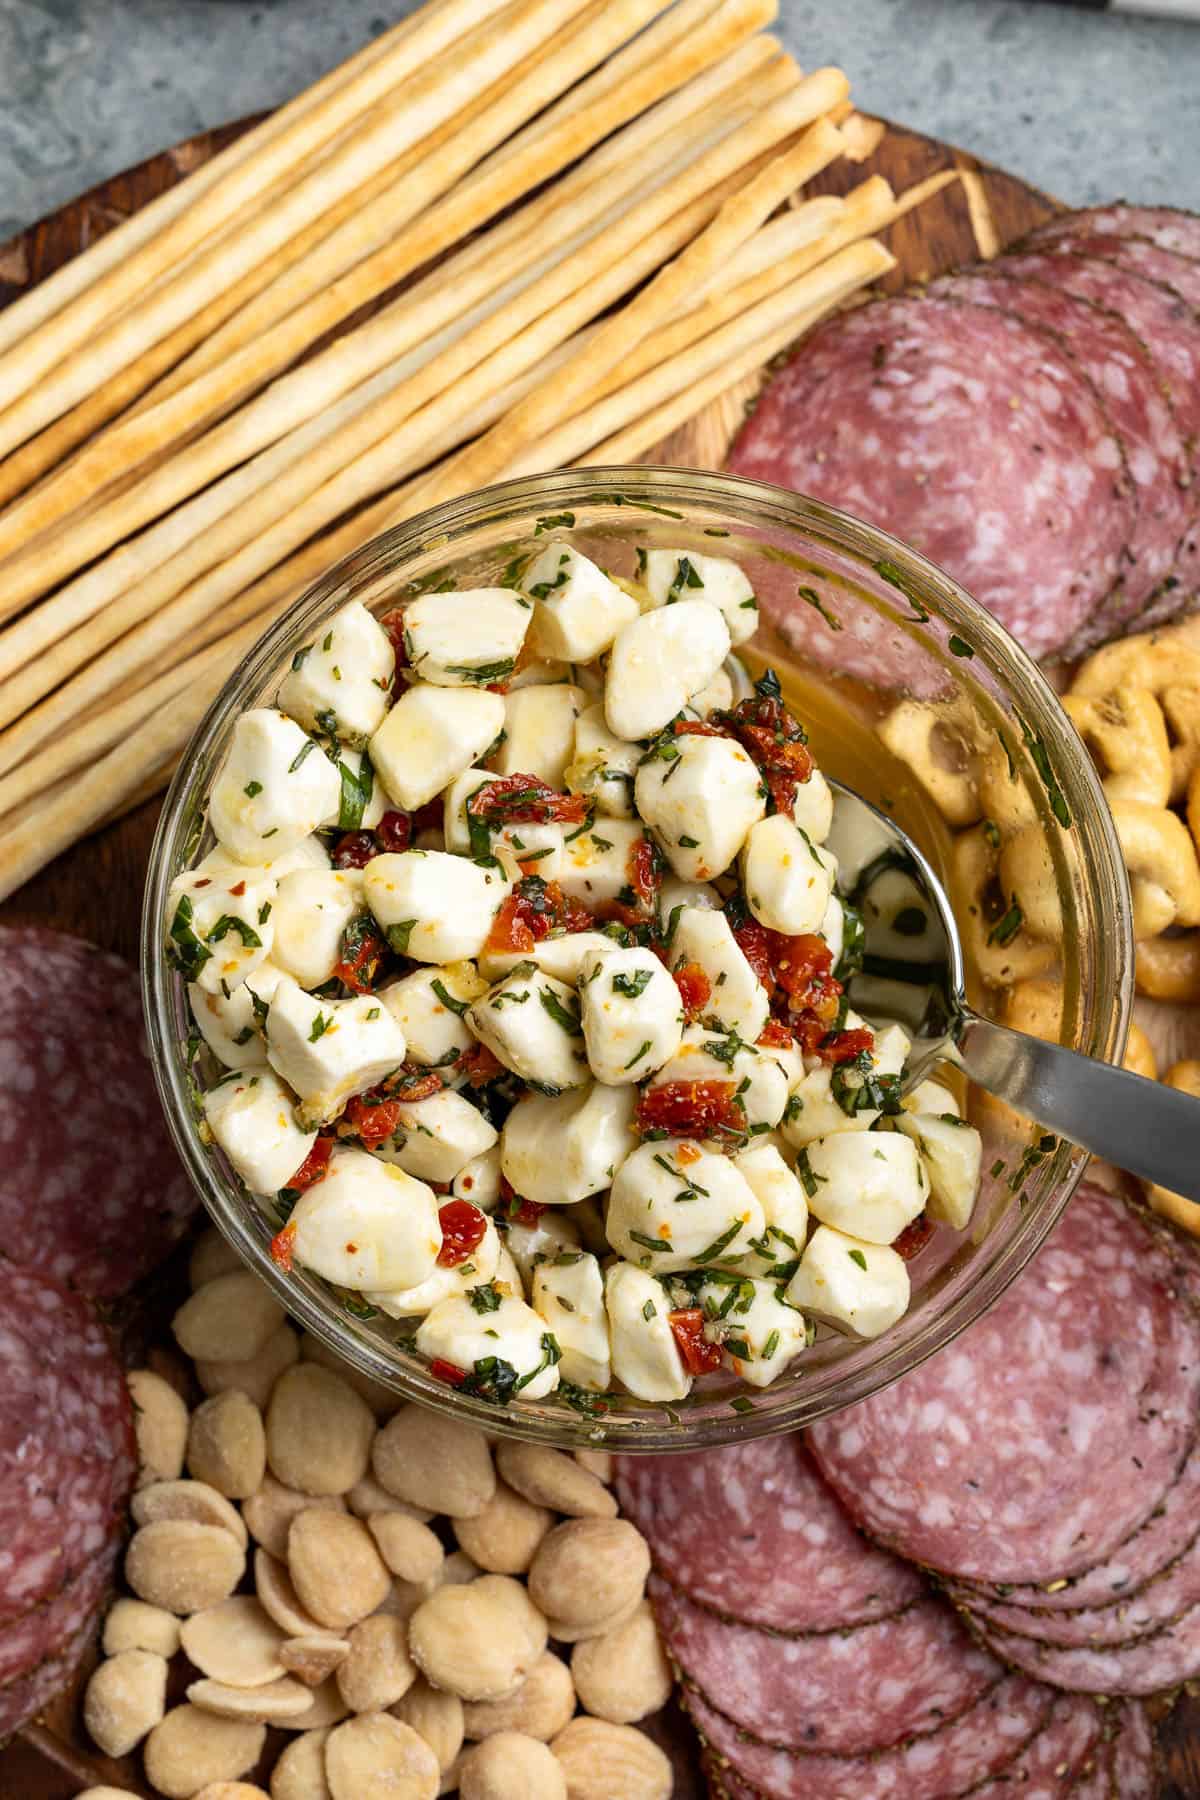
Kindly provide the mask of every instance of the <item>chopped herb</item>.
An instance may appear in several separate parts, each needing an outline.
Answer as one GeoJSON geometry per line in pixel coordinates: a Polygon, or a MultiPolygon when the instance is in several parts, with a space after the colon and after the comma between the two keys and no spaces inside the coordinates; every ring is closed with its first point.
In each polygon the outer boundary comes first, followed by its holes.
{"type": "Polygon", "coordinates": [[[356,831],[361,828],[365,810],[373,794],[373,767],[364,751],[361,760],[360,770],[356,775],[345,762],[339,760],[337,764],[341,783],[338,824],[339,831],[356,831]]]}
{"type": "Polygon", "coordinates": [[[737,1236],[742,1228],[742,1221],[736,1218],[730,1226],[694,1258],[696,1264],[701,1266],[714,1260],[725,1251],[737,1236]]]}
{"type": "Polygon", "coordinates": [[[856,1263],[859,1268],[866,1272],[867,1268],[867,1263],[864,1253],[855,1247],[848,1252],[850,1259],[856,1263]]]}
{"type": "Polygon", "coordinates": [[[384,935],[390,948],[399,955],[407,955],[411,933],[418,923],[418,919],[412,918],[386,927],[384,935]]]}
{"type": "Polygon", "coordinates": [[[311,652],[312,646],[311,644],[301,648],[294,654],[291,666],[293,671],[297,672],[301,669],[311,652]]]}
{"type": "Polygon", "coordinates": [[[523,1004],[527,1002],[530,996],[529,991],[519,992],[503,988],[489,1003],[492,1009],[499,1010],[506,1004],[523,1004]]]}
{"type": "Polygon", "coordinates": [[[555,529],[572,529],[575,524],[575,513],[567,511],[558,514],[548,515],[537,520],[534,529],[534,537],[538,536],[555,529]]]}
{"type": "Polygon", "coordinates": [[[677,839],[678,846],[689,849],[694,849],[699,847],[699,841],[692,837],[687,835],[682,835],[677,839]]]}
{"type": "Polygon", "coordinates": [[[258,923],[262,924],[266,923],[272,910],[272,902],[266,901],[260,908],[258,914],[258,923]]]}
{"type": "Polygon", "coordinates": [[[928,622],[930,615],[927,609],[914,592],[912,584],[909,579],[899,567],[889,560],[881,559],[874,563],[875,572],[884,580],[904,594],[914,610],[909,616],[913,622],[928,622]]]}
{"type": "Polygon", "coordinates": [[[695,568],[688,557],[682,557],[677,562],[676,573],[667,592],[665,604],[669,605],[679,600],[685,588],[692,589],[702,589],[704,585],[703,578],[695,568]]]}
{"type": "Polygon", "coordinates": [[[623,1072],[631,1069],[652,1047],[652,1040],[645,1040],[635,1053],[623,1067],[623,1072]]]}
{"type": "Polygon", "coordinates": [[[373,1021],[381,1016],[381,1010],[377,1005],[368,1010],[365,1016],[368,1023],[373,1021]]]}
{"type": "Polygon", "coordinates": [[[740,1414],[752,1413],[754,1409],[752,1403],[746,1396],[738,1396],[730,1401],[731,1409],[740,1414]]]}
{"type": "Polygon", "coordinates": [[[251,780],[245,787],[243,791],[246,797],[251,798],[257,797],[263,790],[263,784],[255,780],[251,780]]]}
{"type": "Polygon", "coordinates": [[[543,987],[538,989],[538,998],[544,1010],[569,1036],[582,1036],[582,1026],[578,1012],[570,1009],[561,1002],[551,989],[543,987]]]}
{"type": "Polygon", "coordinates": [[[1069,829],[1072,823],[1071,815],[1064,795],[1054,773],[1042,734],[1033,732],[1027,722],[1018,713],[1017,718],[1021,729],[1023,740],[1046,790],[1052,813],[1062,827],[1069,829]]]}
{"type": "Polygon", "coordinates": [[[614,975],[611,983],[612,991],[635,1000],[643,993],[652,979],[652,970],[638,970],[631,974],[623,972],[614,975]]]}
{"type": "Polygon", "coordinates": [[[657,1308],[652,1300],[647,1299],[642,1308],[642,1315],[645,1321],[649,1322],[652,1319],[657,1316],[657,1308]]]}
{"type": "Polygon", "coordinates": [[[811,1168],[807,1147],[800,1151],[795,1166],[795,1171],[805,1189],[807,1196],[811,1199],[816,1195],[818,1186],[828,1178],[817,1175],[811,1168]]]}
{"type": "Polygon", "coordinates": [[[730,532],[724,528],[709,527],[704,529],[704,535],[715,538],[729,538],[730,532]]]}
{"type": "Polygon", "coordinates": [[[652,1253],[670,1253],[674,1249],[669,1240],[661,1240],[655,1239],[635,1230],[631,1230],[629,1234],[631,1241],[652,1253]]]}
{"type": "Polygon", "coordinates": [[[434,978],[431,984],[432,990],[439,1000],[446,1008],[459,1017],[463,1016],[468,1009],[470,1002],[454,999],[439,978],[434,978]]]}
{"type": "Polygon", "coordinates": [[[970,659],[974,657],[975,653],[973,646],[957,634],[952,634],[948,639],[948,647],[953,655],[957,657],[970,659]]]}
{"type": "Polygon", "coordinates": [[[473,1308],[478,1314],[485,1314],[497,1311],[501,1303],[501,1296],[492,1282],[469,1289],[468,1297],[473,1308]]]}
{"type": "Polygon", "coordinates": [[[234,1044],[238,1046],[243,1046],[250,1041],[255,1035],[255,1031],[253,1025],[247,1025],[240,1030],[233,1039],[234,1044]]]}
{"type": "Polygon", "coordinates": [[[1005,1159],[1001,1158],[995,1161],[991,1167],[989,1172],[992,1178],[998,1178],[1004,1171],[1007,1165],[1005,1159]]]}
{"type": "Polygon", "coordinates": [[[326,1033],[333,1021],[331,1017],[319,1012],[313,1022],[308,1038],[308,1042],[316,1042],[326,1033]]]}
{"type": "Polygon", "coordinates": [[[446,672],[460,677],[469,683],[484,684],[501,681],[512,673],[515,665],[515,658],[510,658],[472,667],[464,665],[448,665],[446,672]]]}
{"type": "Polygon", "coordinates": [[[993,848],[998,849],[1002,841],[1000,829],[992,819],[985,819],[982,823],[981,829],[988,844],[993,848]]]}
{"type": "Polygon", "coordinates": [[[799,586],[796,595],[814,608],[835,633],[844,629],[842,622],[825,604],[815,589],[810,586],[799,586]]]}
{"type": "Polygon", "coordinates": [[[226,914],[221,916],[208,934],[209,943],[220,942],[232,931],[238,933],[245,948],[262,948],[262,940],[256,931],[245,921],[233,915],[226,914]]]}
{"type": "Polygon", "coordinates": [[[1022,927],[1023,921],[1023,911],[1018,901],[1014,899],[1003,916],[991,929],[988,934],[988,943],[1006,946],[1013,940],[1022,927]]]}
{"type": "Polygon", "coordinates": [[[613,841],[601,837],[593,832],[592,835],[592,842],[595,847],[602,851],[607,851],[613,849],[613,841]]]}

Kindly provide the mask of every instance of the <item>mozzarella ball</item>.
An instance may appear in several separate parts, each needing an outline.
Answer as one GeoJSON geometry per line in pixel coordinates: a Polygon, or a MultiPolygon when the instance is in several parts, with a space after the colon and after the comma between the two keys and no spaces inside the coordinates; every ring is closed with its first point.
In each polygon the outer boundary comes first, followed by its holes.
{"type": "Polygon", "coordinates": [[[668,871],[659,889],[658,904],[659,919],[669,947],[673,939],[680,913],[684,907],[695,907],[703,910],[722,911],[724,903],[722,897],[716,888],[707,883],[685,881],[668,871]]]}
{"type": "Polygon", "coordinates": [[[541,1205],[571,1205],[610,1186],[616,1171],[636,1146],[633,1126],[638,1094],[631,1088],[595,1085],[557,1097],[533,1095],[522,1098],[509,1114],[501,1131],[502,1170],[517,1193],[541,1205]]]}
{"type": "Polygon", "coordinates": [[[821,771],[814,767],[807,781],[798,784],[791,811],[792,821],[806,833],[813,844],[822,844],[828,836],[833,823],[834,803],[833,793],[821,771]]]}
{"type": "Polygon", "coordinates": [[[503,1222],[505,1250],[517,1273],[516,1291],[522,1294],[531,1290],[534,1274],[540,1263],[563,1254],[573,1253],[581,1247],[580,1231],[571,1213],[560,1209],[546,1211],[528,1226],[517,1221],[503,1222]]]}
{"type": "MultiPolygon", "coordinates": [[[[781,1129],[786,1142],[797,1150],[816,1139],[846,1132],[866,1132],[881,1116],[880,1109],[862,1104],[870,1095],[863,1092],[867,1078],[854,1066],[833,1068],[819,1062],[793,1085],[781,1129]]],[[[903,1069],[911,1044],[903,1029],[891,1024],[876,1033],[870,1058],[870,1078],[899,1076],[903,1069]]],[[[851,1010],[846,1017],[846,1029],[860,1029],[865,1021],[851,1010]]]]}
{"type": "Polygon", "coordinates": [[[699,965],[712,986],[705,1016],[718,1019],[727,1031],[734,1031],[751,1043],[761,1034],[769,1015],[768,993],[743,953],[723,912],[687,905],[679,915],[670,943],[669,954],[673,971],[689,961],[699,965]]]}
{"type": "Polygon", "coordinates": [[[706,686],[691,698],[685,711],[688,716],[704,719],[714,711],[729,709],[733,700],[733,682],[724,664],[706,686]]]}
{"type": "Polygon", "coordinates": [[[644,1143],[625,1160],[612,1183],[607,1220],[608,1238],[618,1255],[659,1275],[708,1263],[735,1263],[752,1249],[750,1240],[761,1236],[765,1222],[762,1209],[749,1184],[730,1159],[704,1149],[689,1140],[667,1139],[644,1143]]]}
{"type": "Polygon", "coordinates": [[[478,820],[475,827],[478,850],[473,845],[467,804],[473,795],[496,779],[493,771],[471,767],[446,787],[444,798],[444,838],[446,849],[464,855],[489,855],[509,851],[517,861],[536,865],[536,873],[546,880],[557,880],[562,868],[565,827],[557,823],[519,823],[491,829],[478,820]]]}
{"type": "Polygon", "coordinates": [[[614,944],[584,967],[579,989],[582,1024],[588,1062],[598,1082],[616,1086],[637,1082],[672,1058],[680,1046],[683,1024],[680,996],[675,982],[653,951],[639,947],[625,949],[614,944]]]}
{"type": "Polygon", "coordinates": [[[745,1278],[733,1284],[714,1281],[703,1284],[697,1296],[709,1320],[719,1315],[720,1323],[714,1335],[722,1347],[722,1364],[751,1385],[766,1388],[806,1346],[806,1324],[803,1313],[780,1297],[777,1282],[745,1278]]]}
{"type": "Polygon", "coordinates": [[[308,731],[334,737],[353,747],[361,748],[381,723],[389,705],[395,661],[391,640],[372,614],[359,601],[352,601],[342,608],[313,642],[297,652],[278,693],[278,706],[308,731]]]}
{"type": "Polygon", "coordinates": [[[522,577],[522,589],[536,603],[529,643],[537,655],[579,663],[592,662],[610,647],[620,629],[638,616],[639,604],[614,583],[596,564],[562,542],[548,543],[522,577]]]}
{"type": "Polygon", "coordinates": [[[841,959],[846,939],[846,917],[843,903],[832,893],[817,932],[824,940],[831,954],[835,973],[841,959]]]}
{"type": "Polygon", "coordinates": [[[398,807],[414,811],[434,798],[454,777],[486,755],[504,726],[504,699],[486,690],[467,688],[448,691],[419,681],[401,695],[370,740],[369,756],[379,779],[398,807]]]}
{"type": "Polygon", "coordinates": [[[660,1404],[685,1399],[691,1389],[691,1379],[683,1362],[669,1320],[670,1304],[659,1281],[628,1262],[617,1262],[605,1276],[605,1302],[609,1323],[613,1374],[635,1398],[660,1404]]]}
{"type": "Polygon", "coordinates": [[[759,770],[743,748],[731,739],[685,734],[663,744],[663,754],[653,756],[639,767],[635,782],[635,800],[638,811],[653,830],[675,874],[685,880],[702,882],[726,872],[765,813],[765,799],[759,770]]]}
{"type": "Polygon", "coordinates": [[[503,681],[512,673],[533,614],[528,599],[506,588],[483,588],[461,593],[431,593],[420,596],[404,608],[404,639],[410,667],[417,678],[440,687],[485,686],[503,681]]]}
{"type": "Polygon", "coordinates": [[[417,1350],[431,1360],[440,1359],[487,1380],[490,1369],[497,1369],[492,1378],[505,1383],[508,1371],[515,1372],[516,1381],[509,1392],[526,1400],[542,1399],[559,1385],[558,1347],[542,1319],[522,1300],[505,1295],[496,1309],[480,1314],[467,1297],[452,1297],[438,1303],[423,1320],[416,1337],[417,1350]]]}
{"type": "Polygon", "coordinates": [[[411,1287],[432,1274],[442,1244],[437,1198],[429,1187],[359,1148],[340,1144],[334,1147],[325,1177],[301,1195],[288,1222],[294,1227],[293,1254],[298,1262],[328,1280],[353,1289],[386,1289],[411,1287]]]}
{"type": "Polygon", "coordinates": [[[272,1067],[299,1095],[297,1115],[301,1124],[318,1125],[333,1120],[352,1096],[374,1086],[402,1064],[405,1054],[404,1035],[393,1017],[372,993],[343,1000],[323,999],[305,992],[289,977],[283,977],[276,988],[267,1017],[267,1054],[272,1067]]]}
{"type": "Polygon", "coordinates": [[[644,752],[640,744],[617,738],[608,728],[603,704],[593,704],[580,713],[574,729],[573,755],[564,776],[567,788],[592,798],[600,815],[622,818],[631,818],[633,810],[633,787],[638,765],[644,752]]]}
{"type": "Polygon", "coordinates": [[[484,946],[498,910],[508,893],[509,883],[501,868],[485,866],[447,852],[412,850],[378,856],[370,861],[363,872],[365,900],[394,950],[419,962],[444,964],[475,957],[484,946]]]}
{"type": "Polygon", "coordinates": [[[214,782],[209,801],[209,823],[220,843],[238,861],[259,864],[290,851],[338,811],[341,783],[337,769],[316,742],[285,714],[268,708],[254,708],[242,714],[235,725],[226,758],[214,782]]]}
{"type": "Polygon", "coordinates": [[[259,1022],[283,973],[270,961],[260,964],[250,977],[227,994],[207,992],[196,984],[189,985],[188,994],[192,1015],[205,1042],[226,1068],[244,1070],[267,1067],[266,1047],[259,1022]]]}
{"type": "Polygon", "coordinates": [[[430,1182],[451,1183],[468,1163],[489,1151],[498,1141],[498,1133],[478,1108],[458,1092],[444,1088],[425,1099],[401,1103],[395,1134],[378,1146],[377,1154],[413,1175],[430,1182]]]}
{"type": "Polygon", "coordinates": [[[501,1165],[500,1149],[498,1141],[493,1147],[470,1159],[452,1180],[452,1191],[455,1197],[467,1200],[486,1213],[493,1211],[500,1197],[501,1165]]]}
{"type": "Polygon", "coordinates": [[[574,749],[577,721],[589,701],[582,688],[564,681],[550,684],[523,686],[505,695],[505,738],[490,760],[492,769],[500,775],[528,774],[544,781],[557,790],[563,787],[566,767],[574,749]]]}
{"type": "Polygon", "coordinates": [[[865,1339],[874,1339],[890,1328],[906,1313],[910,1299],[910,1280],[904,1261],[892,1248],[852,1237],[823,1224],[812,1235],[786,1291],[786,1298],[803,1313],[865,1339]]]}
{"type": "Polygon", "coordinates": [[[286,1186],[306,1160],[316,1139],[316,1130],[304,1130],[296,1123],[293,1096],[272,1071],[266,1069],[225,1080],[204,1094],[204,1118],[212,1136],[250,1192],[270,1197],[286,1186]]]}
{"type": "Polygon", "coordinates": [[[907,1137],[891,1132],[843,1133],[809,1143],[797,1168],[806,1188],[810,1211],[821,1221],[855,1237],[877,1244],[890,1244],[924,1209],[928,1196],[928,1182],[915,1147],[907,1137]]]}
{"type": "Polygon", "coordinates": [[[299,870],[282,878],[273,912],[275,931],[272,959],[281,970],[304,988],[315,988],[330,980],[341,957],[343,934],[353,919],[363,911],[362,878],[358,870],[339,871],[299,870]]]}
{"type": "Polygon", "coordinates": [[[960,1231],[969,1223],[980,1185],[982,1144],[979,1132],[951,1110],[935,1113],[902,1111],[895,1124],[916,1146],[929,1181],[929,1192],[925,1207],[928,1217],[960,1231]]]}
{"type": "Polygon", "coordinates": [[[464,1262],[451,1266],[437,1264],[425,1278],[414,1285],[402,1288],[365,1290],[365,1299],[390,1316],[404,1318],[426,1315],[435,1305],[448,1298],[468,1296],[472,1290],[492,1282],[499,1269],[501,1242],[493,1220],[487,1219],[483,1236],[464,1262]]]}
{"type": "Polygon", "coordinates": [[[775,1144],[759,1138],[733,1158],[734,1165],[750,1186],[762,1209],[765,1221],[763,1233],[752,1255],[745,1258],[742,1266],[751,1274],[773,1277],[781,1265],[791,1264],[804,1248],[808,1223],[808,1206],[803,1186],[786,1162],[775,1144]]]}
{"type": "Polygon", "coordinates": [[[628,739],[649,738],[661,731],[713,678],[730,650],[729,632],[721,613],[713,608],[665,608],[640,615],[620,629],[612,648],[605,686],[605,708],[608,727],[618,738],[628,739]]]}
{"type": "Polygon", "coordinates": [[[168,956],[189,981],[205,993],[216,994],[234,990],[269,959],[274,943],[273,910],[278,888],[275,879],[261,870],[232,868],[205,874],[195,871],[177,877],[169,888],[167,911],[168,956]]]}
{"type": "Polygon", "coordinates": [[[656,608],[677,603],[700,603],[716,608],[724,618],[732,644],[741,644],[754,634],[759,622],[758,605],[752,585],[740,567],[731,560],[690,551],[657,549],[646,552],[639,572],[652,606],[656,608]]]}
{"type": "Polygon", "coordinates": [[[472,1006],[466,1018],[472,1030],[504,1066],[541,1091],[557,1092],[582,1085],[589,1079],[576,996],[569,987],[540,972],[532,963],[522,962],[472,1006]]]}
{"type": "Polygon", "coordinates": [[[614,941],[604,933],[597,931],[581,931],[553,935],[537,942],[530,951],[495,951],[485,947],[479,958],[479,971],[490,983],[508,973],[520,962],[532,961],[538,969],[571,987],[577,986],[583,969],[598,952],[607,951],[614,941]]]}
{"type": "Polygon", "coordinates": [[[792,936],[818,932],[831,898],[837,868],[836,861],[828,852],[813,844],[786,815],[777,814],[753,824],[741,853],[742,884],[752,915],[768,929],[792,936]]]}
{"type": "Polygon", "coordinates": [[[426,1066],[444,1065],[470,1048],[474,1039],[463,1017],[471,1002],[487,989],[472,963],[466,960],[447,965],[422,967],[379,988],[376,994],[401,1027],[406,1041],[408,1059],[426,1066]]]}
{"type": "Polygon", "coordinates": [[[734,1034],[724,1034],[695,1024],[684,1029],[677,1054],[657,1071],[649,1083],[649,1091],[673,1082],[721,1082],[733,1085],[733,1099],[743,1115],[745,1129],[752,1134],[773,1128],[782,1119],[788,1100],[788,1078],[776,1060],[734,1034]]]}
{"type": "MultiPolygon", "coordinates": [[[[266,856],[249,867],[278,881],[285,875],[303,868],[329,869],[332,865],[329,852],[322,838],[316,835],[309,835],[284,852],[266,856]]],[[[234,857],[218,842],[196,866],[194,873],[205,874],[236,868],[240,875],[246,873],[248,865],[234,857]]],[[[266,847],[271,850],[275,840],[266,847]]]]}
{"type": "Polygon", "coordinates": [[[608,1325],[604,1302],[604,1285],[598,1258],[585,1252],[565,1252],[550,1261],[541,1262],[533,1270],[532,1305],[556,1339],[562,1352],[561,1377],[581,1387],[604,1392],[612,1383],[608,1325]]]}
{"type": "Polygon", "coordinates": [[[605,903],[619,899],[624,892],[629,899],[631,856],[646,834],[641,821],[607,817],[586,830],[565,840],[559,883],[565,894],[594,910],[605,903]]]}

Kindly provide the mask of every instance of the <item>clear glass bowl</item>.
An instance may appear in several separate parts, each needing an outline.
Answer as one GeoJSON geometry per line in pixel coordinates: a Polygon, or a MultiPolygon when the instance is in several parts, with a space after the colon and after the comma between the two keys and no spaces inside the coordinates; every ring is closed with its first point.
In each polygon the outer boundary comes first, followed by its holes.
{"type": "MultiPolygon", "coordinates": [[[[295,649],[352,597],[383,611],[412,585],[496,585],[515,552],[552,531],[593,552],[615,573],[634,573],[637,545],[680,547],[733,556],[745,566],[763,601],[763,626],[745,651],[778,664],[810,731],[820,767],[896,807],[935,862],[944,862],[949,842],[938,815],[873,737],[872,720],[904,691],[970,720],[985,740],[1002,733],[1018,783],[1051,857],[1062,913],[1063,1041],[1093,1057],[1118,1062],[1123,1051],[1132,993],[1133,954],[1125,867],[1096,774],[1044,677],[996,622],[940,571],[894,539],[814,501],[753,481],[686,470],[628,468],[568,472],[513,481],[439,507],[379,538],[334,568],[268,632],[220,693],[191,741],[164,805],[151,859],[143,927],[143,973],[152,1056],[167,1117],[181,1155],[218,1227],[298,1321],[358,1369],[408,1398],[493,1431],[563,1446],[604,1443],[626,1450],[696,1449],[806,1425],[884,1387],[952,1340],[999,1297],[1050,1231],[1081,1176],[1087,1157],[1066,1144],[1031,1142],[1028,1124],[993,1104],[979,1109],[986,1141],[984,1190],[967,1233],[940,1232],[911,1267],[914,1291],[911,1312],[883,1338],[867,1343],[826,1333],[765,1391],[717,1375],[697,1384],[688,1400],[669,1407],[622,1398],[583,1412],[558,1396],[501,1409],[453,1391],[393,1340],[400,1327],[383,1317],[356,1317],[336,1292],[301,1270],[285,1277],[267,1253],[277,1223],[241,1189],[219,1151],[201,1141],[185,1047],[189,1032],[185,986],[163,954],[167,886],[209,846],[205,811],[209,788],[239,713],[272,700],[295,649]],[[1045,778],[1052,772],[1071,822],[1068,830],[1054,814],[1045,778]],[[874,680],[842,680],[844,668],[874,680]]],[[[977,985],[972,997],[984,1011],[1000,1011],[1004,993],[977,985]]]]}

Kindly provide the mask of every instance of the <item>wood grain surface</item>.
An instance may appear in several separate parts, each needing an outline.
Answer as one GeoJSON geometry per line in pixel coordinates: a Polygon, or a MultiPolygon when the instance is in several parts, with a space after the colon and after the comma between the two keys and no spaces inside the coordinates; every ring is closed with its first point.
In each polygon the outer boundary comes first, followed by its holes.
{"type": "MultiPolygon", "coordinates": [[[[1003,171],[984,166],[967,153],[894,125],[855,119],[856,161],[833,166],[806,191],[841,193],[871,173],[883,174],[899,192],[948,169],[961,175],[883,234],[900,265],[884,285],[891,289],[922,280],[1008,245],[1055,209],[1053,201],[1003,171]]],[[[136,959],[141,889],[159,801],[144,803],[51,865],[0,908],[0,921],[50,924],[136,959]]],[[[249,120],[195,138],[112,179],[0,247],[0,307],[38,281],[206,160],[254,122],[249,120]]],[[[149,1798],[137,1755],[115,1764],[89,1747],[78,1719],[78,1690],[87,1668],[38,1723],[0,1753],[0,1800],[71,1800],[89,1785],[113,1784],[149,1798]]],[[[757,381],[730,391],[643,461],[719,468],[757,381]]],[[[1184,1698],[1158,1727],[1166,1774],[1165,1800],[1200,1800],[1200,1702],[1184,1698]]],[[[699,1800],[704,1787],[686,1725],[672,1708],[652,1724],[677,1765],[676,1800],[699,1800]]],[[[170,1267],[153,1281],[157,1304],[123,1322],[134,1341],[155,1337],[155,1314],[174,1290],[178,1273],[170,1267]]]]}

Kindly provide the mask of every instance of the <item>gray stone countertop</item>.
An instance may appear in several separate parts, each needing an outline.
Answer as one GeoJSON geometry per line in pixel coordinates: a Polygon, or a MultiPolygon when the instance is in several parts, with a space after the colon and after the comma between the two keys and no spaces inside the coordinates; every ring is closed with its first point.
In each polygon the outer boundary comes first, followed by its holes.
{"type": "MultiPolygon", "coordinates": [[[[1088,12],[1039,0],[780,0],[779,33],[806,68],[835,61],[848,70],[858,105],[970,149],[1075,204],[1120,196],[1200,209],[1200,24],[1088,12]]],[[[409,9],[407,0],[0,0],[0,240],[103,179],[176,141],[285,99],[409,9]]]]}

